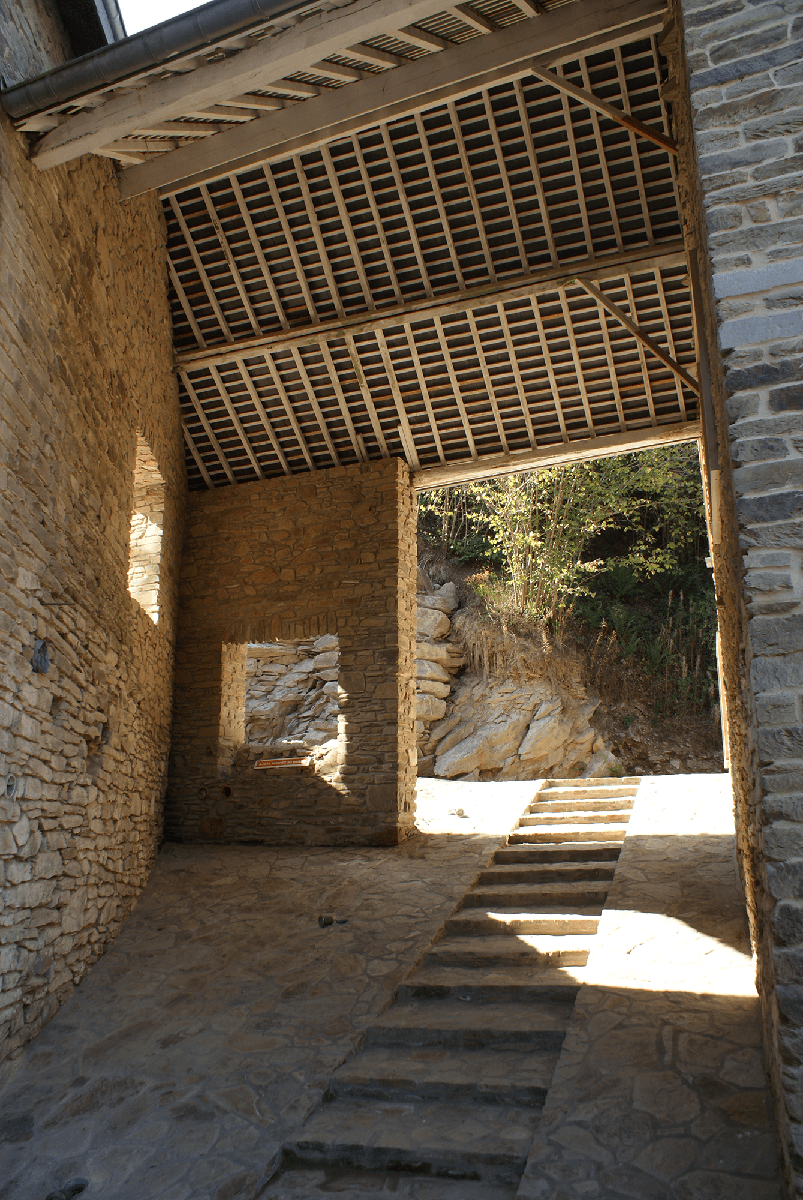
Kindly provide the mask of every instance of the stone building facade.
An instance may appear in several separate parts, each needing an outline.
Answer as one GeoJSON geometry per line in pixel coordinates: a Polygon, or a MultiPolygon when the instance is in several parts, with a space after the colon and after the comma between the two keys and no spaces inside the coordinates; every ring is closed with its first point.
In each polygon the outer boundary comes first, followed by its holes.
{"type": "MultiPolygon", "coordinates": [[[[112,165],[95,158],[43,175],[27,161],[24,142],[3,115],[0,119],[0,462],[0,579],[0,981],[0,1057],[6,1057],[34,1034],[117,932],[147,879],[160,841],[172,702],[173,651],[180,545],[186,486],[168,310],[163,220],[155,198],[121,206],[112,165]],[[164,511],[158,587],[160,614],[158,625],[129,592],[127,574],[138,438],[148,445],[164,482],[164,511]]],[[[4,8],[3,72],[7,81],[68,55],[55,17],[32,6],[4,8]]]]}
{"type": "Polygon", "coordinates": [[[799,1195],[803,1149],[803,759],[803,522],[803,26],[797,1],[761,3],[684,0],[667,47],[672,72],[668,84],[681,148],[679,184],[687,245],[702,264],[699,299],[706,329],[715,435],[705,447],[708,471],[720,471],[720,510],[712,548],[730,724],[730,748],[740,862],[757,958],[757,975],[789,1194],[799,1195]]]}
{"type": "Polygon", "coordinates": [[[408,468],[399,458],[190,495],[181,574],[175,710],[166,819],[166,835],[179,840],[268,841],[277,844],[394,844],[413,826],[415,779],[414,703],[416,508],[408,468]],[[266,751],[245,744],[245,685],[248,642],[305,640],[327,634],[339,637],[339,713],[336,751],[307,768],[254,769],[266,751]]]}
{"type": "MultiPolygon", "coordinates": [[[[0,113],[0,497],[0,655],[0,1058],[12,1054],[36,1032],[119,929],[146,880],[164,829],[170,837],[222,841],[393,843],[412,826],[414,786],[414,500],[408,468],[398,459],[187,495],[168,303],[165,234],[158,201],[151,195],[121,204],[113,167],[95,156],[41,173],[27,160],[25,141],[0,113]],[[313,774],[258,773],[242,743],[247,643],[324,636],[340,638],[338,751],[313,774]]],[[[803,1195],[803,340],[803,15],[797,0],[674,0],[664,48],[671,66],[665,89],[681,150],[678,181],[687,245],[700,268],[697,301],[706,334],[710,408],[705,451],[741,866],[753,932],[788,1194],[803,1195]]],[[[43,0],[6,0],[0,10],[4,81],[11,84],[71,56],[60,23],[43,0]]]]}

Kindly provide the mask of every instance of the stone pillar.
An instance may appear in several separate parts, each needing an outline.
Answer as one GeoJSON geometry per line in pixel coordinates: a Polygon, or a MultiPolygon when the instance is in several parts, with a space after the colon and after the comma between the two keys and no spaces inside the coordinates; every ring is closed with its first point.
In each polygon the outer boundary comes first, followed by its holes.
{"type": "Polygon", "coordinates": [[[182,567],[172,761],[166,813],[166,836],[184,840],[258,841],[274,844],[392,844],[411,830],[414,817],[414,709],[415,499],[407,466],[400,460],[385,460],[290,478],[224,488],[191,496],[182,567]],[[242,744],[246,644],[250,642],[312,638],[337,633],[340,646],[338,747],[309,768],[264,772],[253,767],[260,754],[242,744]]]}
{"type": "Polygon", "coordinates": [[[726,0],[684,0],[674,8],[675,28],[665,47],[670,57],[670,96],[681,150],[679,182],[687,241],[702,270],[701,308],[711,363],[711,394],[716,446],[708,446],[709,466],[717,453],[721,484],[721,540],[713,549],[730,725],[730,745],[741,865],[756,952],[768,1055],[789,1195],[803,1195],[803,734],[803,219],[803,18],[799,0],[726,0]]]}

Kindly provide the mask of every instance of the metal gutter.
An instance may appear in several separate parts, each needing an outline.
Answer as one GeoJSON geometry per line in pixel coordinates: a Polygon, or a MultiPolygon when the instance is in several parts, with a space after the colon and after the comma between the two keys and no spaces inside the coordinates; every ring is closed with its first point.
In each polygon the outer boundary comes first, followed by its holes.
{"type": "Polygon", "coordinates": [[[0,103],[11,118],[19,119],[68,103],[74,99],[154,68],[176,57],[195,51],[199,53],[223,39],[248,30],[282,14],[310,7],[310,0],[213,0],[205,5],[56,67],[49,71],[0,92],[0,103]]]}

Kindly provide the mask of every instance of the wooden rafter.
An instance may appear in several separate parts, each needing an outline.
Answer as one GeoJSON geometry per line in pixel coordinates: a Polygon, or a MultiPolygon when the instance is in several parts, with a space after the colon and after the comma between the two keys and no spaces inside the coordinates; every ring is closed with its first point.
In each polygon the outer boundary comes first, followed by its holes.
{"type": "Polygon", "coordinates": [[[663,362],[670,370],[699,396],[700,389],[699,383],[648,334],[626,315],[622,309],[607,297],[592,283],[579,277],[577,283],[593,297],[643,344],[652,354],[663,362]]]}
{"type": "Polygon", "coordinates": [[[645,125],[629,113],[619,109],[595,96],[591,92],[572,83],[564,77],[559,76],[534,64],[531,70],[533,75],[590,108],[613,120],[627,128],[637,135],[654,143],[673,155],[677,155],[678,151],[675,141],[663,132],[645,125]]]}
{"type": "MultiPolygon", "coordinates": [[[[182,412],[193,447],[186,454],[191,487],[217,486],[403,454],[420,488],[697,437],[698,433],[691,303],[668,154],[534,75],[518,76],[467,93],[459,86],[437,103],[249,169],[216,184],[188,190],[168,203],[177,363],[182,375],[182,412]]],[[[557,76],[647,119],[654,119],[659,87],[642,43],[551,58],[557,76]]],[[[462,51],[498,37],[473,27],[462,51]]],[[[343,75],[367,61],[355,54],[342,54],[343,75]]],[[[352,98],[376,77],[342,86],[352,98]]],[[[388,86],[411,68],[409,61],[398,70],[389,64],[388,86]]],[[[434,62],[447,62],[458,47],[446,45],[434,62]]],[[[451,17],[437,28],[453,36],[451,17]]]]}
{"type": "MultiPolygon", "coordinates": [[[[267,161],[276,161],[428,107],[530,74],[533,57],[542,65],[550,65],[628,41],[640,33],[658,31],[664,19],[660,0],[582,0],[533,19],[526,39],[517,23],[446,49],[431,62],[431,53],[377,76],[373,75],[297,105],[258,118],[205,139],[193,139],[193,143],[123,172],[120,191],[125,198],[156,188],[165,195],[267,161]]],[[[60,135],[61,127],[43,139],[60,135]]]]}

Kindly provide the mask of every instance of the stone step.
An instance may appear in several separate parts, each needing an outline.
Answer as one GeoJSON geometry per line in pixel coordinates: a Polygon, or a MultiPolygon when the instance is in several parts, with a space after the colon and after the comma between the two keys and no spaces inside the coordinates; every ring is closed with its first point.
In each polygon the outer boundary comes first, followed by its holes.
{"type": "Polygon", "coordinates": [[[539,793],[547,790],[560,789],[592,790],[600,788],[637,787],[642,781],[642,777],[626,777],[603,779],[550,779],[545,782],[539,793]]]}
{"type": "Polygon", "coordinates": [[[619,824],[626,825],[630,820],[630,810],[619,811],[606,807],[604,809],[579,813],[573,809],[553,812],[549,811],[539,811],[526,814],[521,817],[518,823],[518,828],[536,826],[560,825],[564,824],[573,825],[619,824]]]}
{"type": "Polygon", "coordinates": [[[567,879],[574,880],[612,880],[616,866],[615,862],[586,861],[581,863],[564,861],[552,863],[525,863],[499,864],[481,871],[475,887],[505,883],[525,883],[554,882],[567,879]]]}
{"type": "Polygon", "coordinates": [[[517,1183],[508,1185],[491,1183],[487,1181],[455,1180],[416,1175],[411,1173],[358,1171],[331,1168],[307,1169],[284,1169],[268,1187],[264,1194],[266,1200],[371,1200],[387,1200],[391,1196],[396,1200],[515,1200],[517,1183]]]}
{"type": "Polygon", "coordinates": [[[458,959],[461,964],[481,963],[491,956],[494,961],[528,961],[534,969],[540,966],[585,966],[594,933],[580,934],[572,933],[531,934],[521,935],[514,939],[502,936],[500,946],[494,946],[491,952],[480,944],[493,939],[484,937],[458,938],[448,942],[444,938],[426,952],[424,962],[429,963],[444,963],[448,960],[457,965],[458,959]]]}
{"type": "Polygon", "coordinates": [[[539,790],[534,797],[534,802],[569,799],[583,800],[608,797],[615,798],[628,798],[632,800],[638,793],[638,785],[625,785],[602,782],[591,787],[590,781],[581,786],[564,784],[560,786],[546,787],[539,790]]]}
{"type": "Polygon", "coordinates": [[[333,1098],[416,1102],[500,1104],[541,1108],[559,1056],[557,1051],[479,1050],[465,1051],[437,1048],[410,1051],[406,1048],[371,1048],[358,1053],[341,1066],[330,1079],[328,1093],[333,1098]]]}
{"type": "Polygon", "coordinates": [[[456,1002],[450,999],[396,1003],[368,1028],[364,1043],[365,1048],[380,1046],[438,1046],[471,1050],[499,1046],[517,1046],[550,1051],[560,1050],[571,1013],[574,999],[568,996],[566,1001],[550,1000],[528,1003],[475,1004],[456,1002]]]}
{"type": "Polygon", "coordinates": [[[610,880],[593,881],[568,880],[530,884],[500,884],[493,886],[478,886],[464,895],[460,903],[460,908],[480,907],[486,909],[519,907],[521,911],[535,914],[541,904],[558,905],[603,905],[610,888],[610,880]]]}
{"type": "MultiPolygon", "coordinates": [[[[557,905],[545,906],[536,913],[523,911],[517,908],[503,909],[463,908],[450,916],[444,924],[444,937],[430,948],[425,955],[426,960],[433,955],[441,956],[445,942],[452,937],[486,940],[490,937],[501,937],[512,941],[527,935],[543,934],[564,935],[596,934],[603,901],[592,905],[557,905]]],[[[473,946],[467,953],[477,952],[473,946]]]]}
{"type": "Polygon", "coordinates": [[[325,1166],[379,1171],[388,1170],[510,1184],[519,1182],[540,1114],[538,1108],[506,1106],[344,1101],[334,1101],[323,1105],[313,1113],[297,1137],[285,1147],[285,1161],[292,1166],[325,1166]]]}
{"type": "Polygon", "coordinates": [[[512,863],[605,861],[615,864],[621,854],[622,842],[581,842],[573,841],[566,844],[522,845],[507,845],[498,849],[494,856],[494,862],[498,864],[512,863]]]}
{"type": "Polygon", "coordinates": [[[461,961],[460,947],[454,947],[454,961],[447,952],[440,960],[436,956],[399,985],[398,996],[401,1001],[438,998],[456,998],[462,1002],[493,1003],[510,1000],[530,1002],[543,999],[564,999],[574,997],[584,981],[585,968],[580,966],[567,968],[541,967],[534,969],[528,957],[519,950],[517,939],[491,939],[491,943],[502,943],[495,958],[491,947],[475,958],[468,955],[461,961]],[[505,951],[511,947],[514,952],[508,956],[505,951]]]}
{"type": "Polygon", "coordinates": [[[526,812],[531,814],[538,813],[583,813],[609,810],[631,812],[633,807],[633,800],[629,798],[613,799],[605,796],[606,798],[581,800],[577,799],[555,800],[540,800],[536,798],[528,807],[526,812]]]}
{"type": "Polygon", "coordinates": [[[516,845],[528,842],[537,843],[569,842],[574,841],[584,842],[597,840],[608,842],[619,841],[620,846],[625,837],[626,825],[615,823],[550,825],[540,823],[518,828],[509,835],[508,845],[516,845]]]}

